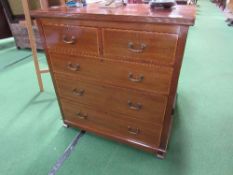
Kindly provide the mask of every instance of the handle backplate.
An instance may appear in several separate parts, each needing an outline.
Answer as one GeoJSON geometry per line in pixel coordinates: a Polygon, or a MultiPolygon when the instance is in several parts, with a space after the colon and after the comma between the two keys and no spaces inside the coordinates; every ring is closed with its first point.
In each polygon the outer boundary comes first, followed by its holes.
{"type": "Polygon", "coordinates": [[[80,119],[84,120],[88,119],[88,114],[80,112],[76,113],[76,116],[80,119]]]}
{"type": "Polygon", "coordinates": [[[128,101],[128,105],[129,109],[136,110],[137,111],[141,110],[142,106],[142,104],[140,103],[134,103],[129,100],[128,101]]]}
{"type": "Polygon", "coordinates": [[[74,36],[73,35],[69,41],[68,36],[64,35],[63,38],[63,42],[66,44],[75,44],[76,42],[76,37],[74,36]]]}
{"type": "Polygon", "coordinates": [[[80,89],[74,88],[76,89],[72,89],[74,90],[72,91],[75,96],[83,96],[85,92],[85,90],[84,89],[80,89]]]}
{"type": "Polygon", "coordinates": [[[140,133],[140,129],[138,128],[133,128],[129,126],[128,127],[128,133],[132,134],[133,135],[138,135],[140,133]]]}
{"type": "Polygon", "coordinates": [[[147,46],[146,44],[142,43],[139,45],[139,48],[135,48],[135,44],[132,42],[128,42],[128,48],[131,52],[138,53],[142,53],[145,49],[147,46]]]}
{"type": "Polygon", "coordinates": [[[74,64],[70,62],[67,64],[67,68],[72,71],[79,71],[80,69],[80,65],[78,64],[74,64]]]}
{"type": "Polygon", "coordinates": [[[144,79],[144,75],[143,74],[137,75],[139,76],[134,76],[133,73],[130,72],[128,75],[128,79],[132,82],[134,82],[138,83],[143,81],[144,79]]]}

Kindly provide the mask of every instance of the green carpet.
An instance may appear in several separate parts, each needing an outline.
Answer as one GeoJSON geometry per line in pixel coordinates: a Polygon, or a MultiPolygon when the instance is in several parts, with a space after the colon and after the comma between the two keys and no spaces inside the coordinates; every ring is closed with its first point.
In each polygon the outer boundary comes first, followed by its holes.
{"type": "MultiPolygon", "coordinates": [[[[224,21],[224,16],[216,6],[208,1],[200,1],[196,23],[189,33],[178,90],[179,95],[173,130],[166,159],[161,161],[150,154],[89,134],[82,137],[75,150],[59,171],[58,175],[179,175],[233,175],[233,102],[233,58],[232,54],[233,38],[233,28],[228,27],[224,21]]],[[[72,128],[66,129],[62,127],[61,116],[49,74],[44,74],[43,78],[45,86],[45,93],[39,93],[37,82],[31,57],[0,71],[0,175],[46,175],[78,131],[72,128]]],[[[11,64],[11,62],[31,53],[27,50],[18,51],[10,44],[11,40],[2,40],[0,44],[0,66],[11,64]]],[[[46,67],[46,62],[41,52],[40,59],[42,67],[46,67]]]]}
{"type": "Polygon", "coordinates": [[[1,40],[0,49],[0,72],[2,69],[6,69],[7,67],[19,62],[31,56],[31,53],[27,50],[17,50],[17,49],[14,42],[13,38],[9,38],[7,39],[1,40]]]}

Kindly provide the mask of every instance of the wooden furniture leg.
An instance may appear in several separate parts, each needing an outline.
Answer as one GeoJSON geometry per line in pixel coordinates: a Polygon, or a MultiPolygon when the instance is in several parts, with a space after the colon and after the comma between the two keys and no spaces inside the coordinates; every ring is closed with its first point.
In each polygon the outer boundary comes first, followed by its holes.
{"type": "Polygon", "coordinates": [[[48,0],[40,0],[40,4],[42,9],[45,9],[49,7],[48,2],[48,0]]]}
{"type": "MultiPolygon", "coordinates": [[[[27,31],[28,31],[29,39],[32,51],[33,59],[34,64],[36,73],[39,86],[41,92],[45,91],[44,90],[41,74],[42,73],[45,71],[41,72],[39,65],[37,51],[35,37],[33,31],[32,25],[32,21],[30,15],[29,9],[28,0],[22,0],[22,3],[25,16],[27,31]]],[[[44,3],[43,5],[45,5],[44,3]]]]}

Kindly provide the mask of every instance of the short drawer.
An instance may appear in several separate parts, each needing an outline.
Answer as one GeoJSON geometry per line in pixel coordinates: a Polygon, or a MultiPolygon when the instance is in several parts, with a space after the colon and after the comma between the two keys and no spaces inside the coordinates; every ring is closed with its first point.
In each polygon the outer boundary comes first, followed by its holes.
{"type": "Polygon", "coordinates": [[[98,56],[99,54],[98,37],[97,30],[96,28],[88,27],[73,26],[51,25],[44,25],[43,28],[45,36],[47,48],[50,53],[59,53],[69,55],[87,55],[98,56]]]}
{"type": "Polygon", "coordinates": [[[136,89],[154,93],[169,94],[171,80],[172,78],[173,68],[160,66],[156,66],[144,64],[130,63],[114,61],[110,61],[106,60],[101,61],[97,59],[93,59],[85,57],[75,57],[67,56],[51,55],[50,60],[51,58],[52,65],[54,72],[58,72],[67,73],[74,75],[79,75],[83,76],[88,79],[95,79],[107,83],[114,85],[123,87],[136,89]]]}
{"type": "Polygon", "coordinates": [[[62,99],[61,101],[64,117],[65,122],[69,122],[88,131],[99,131],[107,135],[112,135],[116,137],[120,137],[127,141],[140,144],[144,144],[156,147],[159,144],[161,132],[161,125],[139,121],[122,115],[111,114],[107,114],[97,110],[95,110],[91,107],[73,103],[70,101],[62,99]]]}
{"type": "Polygon", "coordinates": [[[95,109],[99,109],[105,111],[109,111],[114,113],[118,113],[130,116],[130,117],[139,119],[139,120],[151,122],[161,124],[163,121],[165,111],[167,102],[167,97],[160,95],[149,95],[138,91],[127,89],[119,88],[112,86],[107,86],[103,84],[97,84],[93,82],[85,82],[73,77],[73,78],[60,75],[55,76],[58,87],[59,94],[63,97],[74,101],[83,104],[89,105],[95,108],[95,109]]]}
{"type": "Polygon", "coordinates": [[[129,31],[125,30],[107,29],[103,29],[103,53],[105,57],[117,59],[125,59],[133,61],[147,62],[151,63],[166,64],[171,65],[174,63],[177,44],[178,36],[177,34],[171,34],[151,32],[129,31]]]}

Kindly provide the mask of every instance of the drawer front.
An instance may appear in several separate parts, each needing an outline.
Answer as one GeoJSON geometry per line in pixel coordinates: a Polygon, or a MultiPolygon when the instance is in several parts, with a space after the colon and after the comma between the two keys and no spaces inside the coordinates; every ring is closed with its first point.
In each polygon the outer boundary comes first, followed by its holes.
{"type": "Polygon", "coordinates": [[[116,113],[120,113],[126,115],[145,121],[156,123],[162,123],[166,107],[167,99],[166,97],[157,95],[155,96],[148,95],[140,92],[126,89],[123,89],[111,86],[106,86],[102,84],[88,83],[80,80],[76,78],[69,79],[62,75],[58,76],[56,74],[56,81],[58,85],[58,90],[61,96],[80,103],[92,106],[96,109],[100,109],[104,111],[108,111],[116,113]]]}
{"type": "Polygon", "coordinates": [[[98,33],[96,28],[87,27],[71,26],[60,26],[44,25],[43,28],[45,36],[47,47],[49,51],[50,52],[55,53],[59,53],[69,55],[87,55],[98,56],[99,54],[98,37],[98,33]]]}
{"type": "Polygon", "coordinates": [[[125,59],[135,61],[154,63],[164,64],[168,64],[170,65],[174,63],[176,50],[177,45],[178,35],[174,34],[170,34],[151,32],[145,32],[121,30],[109,29],[103,29],[103,47],[104,51],[103,52],[105,57],[117,59],[125,59]]]}
{"type": "Polygon", "coordinates": [[[121,115],[116,115],[108,114],[98,111],[94,110],[90,107],[79,104],[73,103],[67,100],[61,99],[62,108],[64,113],[64,120],[73,123],[78,126],[88,131],[94,131],[98,130],[107,135],[113,135],[124,138],[126,140],[131,142],[155,146],[158,146],[160,138],[161,130],[161,126],[156,124],[148,123],[129,118],[121,115]]]}
{"type": "Polygon", "coordinates": [[[51,60],[54,72],[69,73],[75,75],[81,75],[85,78],[94,79],[98,80],[118,86],[120,86],[128,88],[132,88],[145,91],[164,94],[169,94],[170,86],[173,70],[173,68],[167,67],[155,66],[143,64],[142,65],[133,63],[123,63],[104,60],[105,61],[101,61],[97,59],[90,59],[86,57],[55,56],[56,55],[52,55],[51,60]]]}

